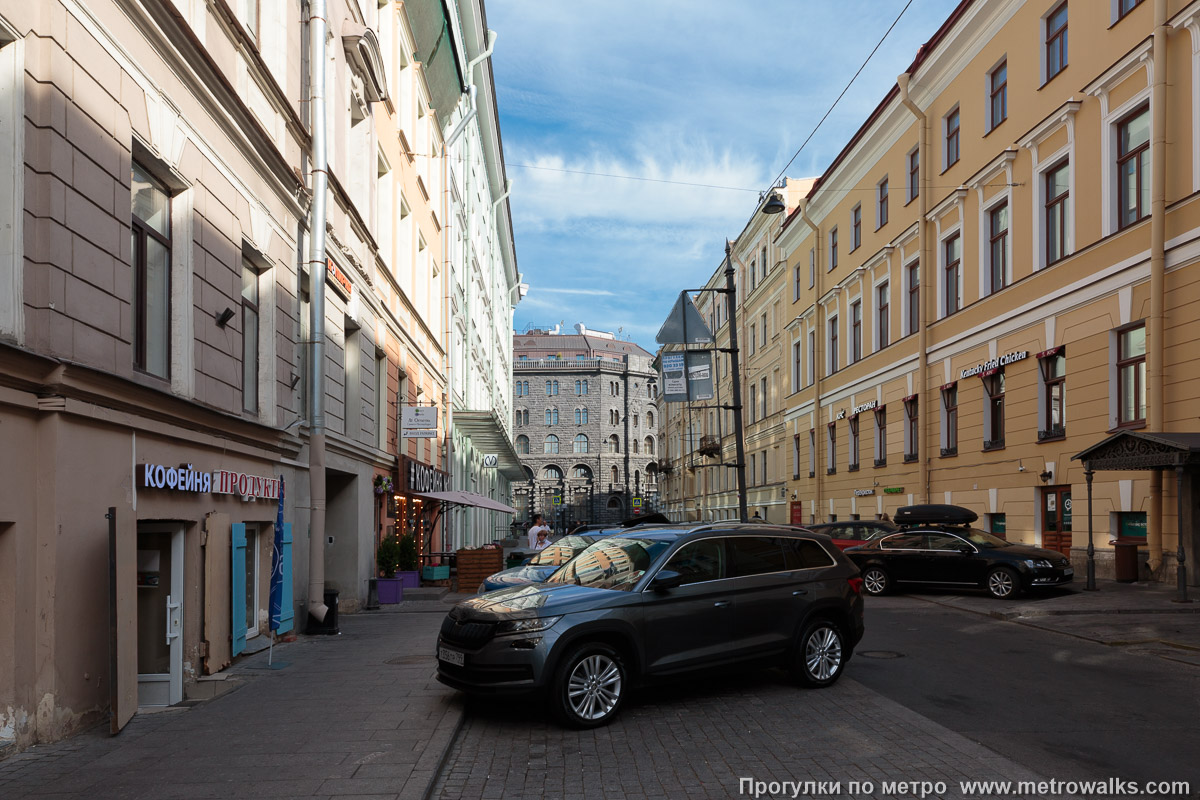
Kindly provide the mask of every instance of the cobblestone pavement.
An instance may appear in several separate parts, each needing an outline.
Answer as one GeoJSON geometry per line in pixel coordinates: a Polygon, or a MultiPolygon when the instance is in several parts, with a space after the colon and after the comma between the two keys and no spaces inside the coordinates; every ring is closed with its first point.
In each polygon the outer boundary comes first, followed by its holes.
{"type": "Polygon", "coordinates": [[[809,797],[898,797],[879,793],[883,781],[945,781],[948,797],[962,797],[958,781],[995,780],[1042,780],[1036,774],[846,678],[827,690],[806,690],[796,687],[781,670],[765,670],[732,676],[710,676],[635,693],[612,725],[586,732],[559,729],[535,703],[468,700],[465,725],[449,755],[431,796],[447,800],[521,797],[572,800],[647,798],[666,800],[741,797],[741,777],[763,781],[840,782],[842,793],[812,792],[809,797]],[[849,781],[872,781],[875,793],[849,795],[849,781]]]}

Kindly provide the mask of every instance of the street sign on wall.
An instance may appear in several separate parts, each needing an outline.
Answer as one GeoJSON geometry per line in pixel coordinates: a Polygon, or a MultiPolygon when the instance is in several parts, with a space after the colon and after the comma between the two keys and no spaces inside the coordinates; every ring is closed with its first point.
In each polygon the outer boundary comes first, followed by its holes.
{"type": "Polygon", "coordinates": [[[406,406],[401,408],[401,437],[408,438],[437,438],[438,410],[436,406],[406,406]]]}
{"type": "Polygon", "coordinates": [[[685,291],[680,293],[676,303],[656,337],[658,344],[710,344],[713,340],[712,333],[696,308],[689,293],[685,291]]]}

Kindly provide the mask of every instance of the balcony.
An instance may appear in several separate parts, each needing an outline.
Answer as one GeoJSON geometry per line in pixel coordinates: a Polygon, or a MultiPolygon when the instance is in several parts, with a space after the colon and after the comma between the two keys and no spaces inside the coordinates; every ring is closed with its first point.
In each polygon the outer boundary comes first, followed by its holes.
{"type": "Polygon", "coordinates": [[[1038,442],[1057,440],[1065,438],[1065,426],[1056,426],[1046,430],[1038,430],[1038,442]]]}
{"type": "Polygon", "coordinates": [[[943,457],[951,456],[955,456],[958,454],[958,450],[957,445],[953,447],[944,447],[940,448],[940,455],[943,457]]]}
{"type": "Polygon", "coordinates": [[[721,454],[721,444],[719,438],[715,436],[707,436],[700,436],[698,450],[699,454],[709,457],[719,457],[721,454]]]}
{"type": "Polygon", "coordinates": [[[1001,438],[992,440],[984,440],[983,445],[983,451],[989,451],[1003,449],[1005,448],[1005,440],[1002,436],[1001,438]]]}

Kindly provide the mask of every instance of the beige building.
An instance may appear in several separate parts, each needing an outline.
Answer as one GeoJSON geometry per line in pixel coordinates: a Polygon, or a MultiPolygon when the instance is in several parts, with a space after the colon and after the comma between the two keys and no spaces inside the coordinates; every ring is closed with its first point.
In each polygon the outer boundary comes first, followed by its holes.
{"type": "MultiPolygon", "coordinates": [[[[0,747],[55,740],[112,712],[114,731],[142,706],[177,704],[240,654],[266,647],[273,530],[281,487],[285,494],[283,633],[308,626],[311,288],[308,272],[313,142],[308,89],[310,29],[299,4],[222,0],[146,3],[135,0],[48,0],[0,8],[0,148],[17,168],[0,171],[0,449],[0,679],[0,747]]],[[[425,552],[443,550],[435,503],[416,495],[448,486],[445,274],[448,200],[444,131],[463,114],[466,66],[484,47],[463,47],[458,12],[436,1],[329,0],[325,68],[329,165],[326,261],[318,267],[324,285],[325,537],[312,548],[322,556],[325,590],[339,591],[341,611],[355,611],[365,599],[378,536],[390,531],[416,533],[425,552]],[[436,437],[400,439],[401,405],[438,406],[436,437]],[[373,490],[387,476],[396,487],[391,496],[373,490]]],[[[507,225],[507,207],[491,198],[486,208],[507,225]]]]}

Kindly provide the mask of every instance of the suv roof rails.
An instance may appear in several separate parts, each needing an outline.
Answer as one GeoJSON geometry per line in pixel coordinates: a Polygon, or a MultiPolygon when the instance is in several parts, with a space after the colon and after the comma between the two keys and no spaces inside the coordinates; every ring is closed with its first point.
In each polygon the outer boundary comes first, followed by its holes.
{"type": "Polygon", "coordinates": [[[902,526],[942,524],[940,525],[969,525],[978,519],[977,513],[969,509],[960,506],[943,504],[923,504],[902,507],[895,512],[892,522],[902,526]]]}

